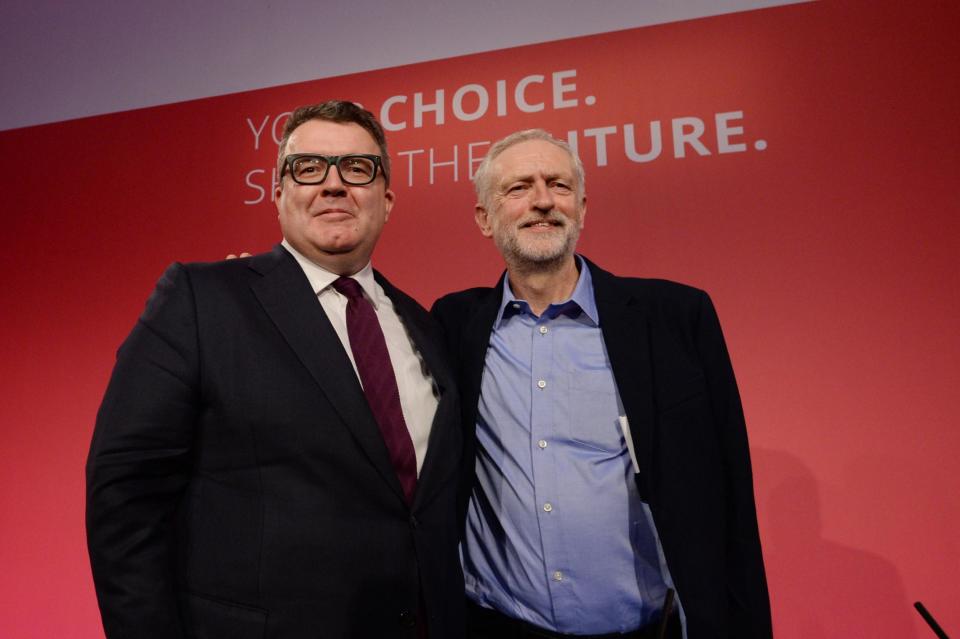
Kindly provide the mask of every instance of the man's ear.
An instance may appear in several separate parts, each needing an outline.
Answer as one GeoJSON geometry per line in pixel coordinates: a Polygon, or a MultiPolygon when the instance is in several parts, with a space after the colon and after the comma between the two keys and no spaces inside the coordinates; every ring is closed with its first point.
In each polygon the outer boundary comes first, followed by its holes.
{"type": "Polygon", "coordinates": [[[395,193],[390,189],[386,189],[384,194],[385,202],[385,221],[389,220],[390,214],[395,203],[395,193]]]}
{"type": "Polygon", "coordinates": [[[483,236],[488,238],[492,237],[493,232],[489,213],[482,203],[478,202],[475,206],[475,221],[483,236]]]}

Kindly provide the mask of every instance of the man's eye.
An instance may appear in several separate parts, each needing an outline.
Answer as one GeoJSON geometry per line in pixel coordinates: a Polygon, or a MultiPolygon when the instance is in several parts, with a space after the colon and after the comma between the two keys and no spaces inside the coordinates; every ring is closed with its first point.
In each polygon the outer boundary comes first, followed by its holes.
{"type": "Polygon", "coordinates": [[[319,162],[316,160],[303,159],[294,163],[293,168],[294,174],[298,176],[311,176],[323,171],[325,167],[319,162]]]}
{"type": "Polygon", "coordinates": [[[374,162],[367,158],[361,158],[349,158],[341,163],[341,169],[352,175],[359,176],[368,177],[373,174],[375,167],[374,162]]]}

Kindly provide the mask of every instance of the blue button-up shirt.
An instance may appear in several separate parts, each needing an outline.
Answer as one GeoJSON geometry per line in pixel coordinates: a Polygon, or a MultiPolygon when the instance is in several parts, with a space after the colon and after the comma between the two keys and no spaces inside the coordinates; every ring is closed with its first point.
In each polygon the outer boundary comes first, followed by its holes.
{"type": "Polygon", "coordinates": [[[463,551],[468,596],[476,602],[536,625],[562,633],[595,634],[632,631],[657,619],[665,594],[665,567],[647,506],[640,500],[620,417],[624,414],[603,339],[589,269],[580,261],[580,277],[570,300],[550,306],[538,318],[526,302],[515,298],[505,277],[502,304],[490,338],[482,381],[477,427],[478,449],[476,465],[478,484],[470,502],[463,551]]]}

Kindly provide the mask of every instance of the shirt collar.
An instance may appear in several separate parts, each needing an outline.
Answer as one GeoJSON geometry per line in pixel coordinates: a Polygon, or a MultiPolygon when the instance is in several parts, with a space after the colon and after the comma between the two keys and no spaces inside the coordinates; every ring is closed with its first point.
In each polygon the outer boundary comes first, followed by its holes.
{"type": "MultiPolygon", "coordinates": [[[[295,258],[307,277],[313,291],[317,295],[332,285],[340,276],[320,266],[303,255],[298,251],[284,238],[281,244],[295,258]]],[[[378,287],[375,280],[371,261],[359,271],[349,276],[358,282],[375,309],[378,309],[380,302],[378,287]]]]}
{"type": "MultiPolygon", "coordinates": [[[[554,317],[561,314],[576,315],[578,310],[588,317],[594,324],[599,326],[599,316],[595,300],[592,276],[586,263],[581,256],[576,255],[579,273],[578,281],[570,298],[560,303],[552,304],[542,314],[547,317],[554,317]]],[[[503,278],[503,292],[498,313],[498,326],[512,315],[523,312],[530,313],[528,302],[518,299],[514,294],[509,284],[509,277],[505,274],[503,278]]]]}

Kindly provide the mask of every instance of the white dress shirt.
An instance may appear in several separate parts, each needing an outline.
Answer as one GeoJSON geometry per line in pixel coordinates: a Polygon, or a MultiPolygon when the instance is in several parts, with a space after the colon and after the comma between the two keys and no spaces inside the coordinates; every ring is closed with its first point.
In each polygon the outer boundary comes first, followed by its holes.
{"type": "MultiPolygon", "coordinates": [[[[403,415],[415,449],[418,475],[422,466],[433,420],[438,404],[438,391],[435,383],[389,297],[375,279],[370,262],[364,268],[350,277],[359,283],[367,299],[371,302],[383,332],[397,383],[403,415]]],[[[301,254],[284,239],[282,244],[295,258],[303,270],[323,309],[336,332],[359,379],[349,339],[346,319],[347,297],[338,292],[331,284],[340,276],[319,266],[301,254]]]]}

